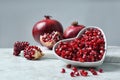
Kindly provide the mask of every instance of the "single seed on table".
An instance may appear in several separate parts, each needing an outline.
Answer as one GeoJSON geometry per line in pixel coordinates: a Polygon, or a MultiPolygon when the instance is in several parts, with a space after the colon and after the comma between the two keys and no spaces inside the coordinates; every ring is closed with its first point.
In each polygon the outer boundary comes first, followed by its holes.
{"type": "Polygon", "coordinates": [[[61,73],[65,73],[66,72],[64,68],[62,68],[61,73]]]}

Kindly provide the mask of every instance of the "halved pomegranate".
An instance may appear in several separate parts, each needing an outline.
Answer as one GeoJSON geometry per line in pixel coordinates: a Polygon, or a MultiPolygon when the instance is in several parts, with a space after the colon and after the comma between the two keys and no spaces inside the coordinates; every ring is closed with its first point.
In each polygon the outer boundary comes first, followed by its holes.
{"type": "Polygon", "coordinates": [[[62,39],[62,36],[59,32],[55,31],[51,32],[53,33],[45,33],[42,35],[40,35],[40,40],[41,44],[45,46],[50,49],[52,49],[53,45],[57,42],[62,39]]]}
{"type": "MultiPolygon", "coordinates": [[[[63,29],[62,24],[58,21],[54,19],[49,18],[52,16],[45,16],[45,19],[39,21],[33,26],[32,33],[33,37],[35,40],[36,41],[41,44],[40,36],[43,35],[47,35],[45,34],[50,35],[51,34],[53,36],[51,33],[54,31],[60,32],[58,33],[62,35],[63,35],[63,29]]],[[[50,37],[45,37],[48,38],[50,37]]],[[[42,44],[43,46],[43,43],[42,44]]],[[[49,47],[49,46],[48,45],[48,47],[49,47]]],[[[51,49],[51,46],[50,47],[51,49]]]]}

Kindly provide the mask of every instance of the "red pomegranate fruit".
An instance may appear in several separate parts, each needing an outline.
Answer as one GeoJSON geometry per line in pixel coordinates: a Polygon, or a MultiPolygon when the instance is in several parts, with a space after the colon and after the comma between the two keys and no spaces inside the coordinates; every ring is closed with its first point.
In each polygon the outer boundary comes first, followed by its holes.
{"type": "Polygon", "coordinates": [[[25,47],[29,46],[30,43],[26,41],[16,41],[14,44],[13,55],[18,56],[19,56],[20,52],[25,49],[25,47]]]}
{"type": "Polygon", "coordinates": [[[41,49],[36,46],[27,46],[24,50],[24,57],[29,60],[35,60],[39,59],[44,55],[41,50],[41,49]]]}
{"type": "Polygon", "coordinates": [[[50,49],[52,49],[53,45],[57,42],[62,39],[62,36],[59,32],[55,31],[51,32],[53,33],[46,33],[42,35],[40,35],[40,40],[41,44],[45,46],[50,49]]]}
{"type": "Polygon", "coordinates": [[[49,18],[52,16],[45,16],[45,19],[42,20],[37,22],[33,27],[32,32],[33,37],[35,40],[36,41],[41,44],[40,37],[40,35],[48,34],[48,35],[52,33],[54,31],[56,31],[60,33],[60,35],[63,35],[63,29],[62,25],[59,21],[52,19],[49,18]]]}
{"type": "Polygon", "coordinates": [[[71,38],[76,37],[80,30],[81,30],[86,27],[83,25],[79,25],[78,22],[73,22],[71,26],[70,26],[64,31],[63,36],[66,40],[66,38],[71,38]]]}

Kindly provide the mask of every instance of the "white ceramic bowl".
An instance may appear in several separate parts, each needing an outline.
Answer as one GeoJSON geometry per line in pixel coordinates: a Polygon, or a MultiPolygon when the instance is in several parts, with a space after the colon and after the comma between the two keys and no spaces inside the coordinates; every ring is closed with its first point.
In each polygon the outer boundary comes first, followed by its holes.
{"type": "Polygon", "coordinates": [[[61,57],[56,54],[55,50],[59,43],[62,42],[70,41],[74,39],[76,39],[74,38],[64,39],[56,43],[53,48],[53,51],[56,57],[61,60],[67,63],[68,64],[70,64],[83,67],[94,67],[98,66],[102,64],[105,58],[106,53],[107,49],[107,43],[105,35],[103,31],[101,31],[103,30],[98,27],[92,26],[88,26],[88,27],[81,30],[78,34],[76,38],[77,38],[81,36],[81,35],[86,29],[91,28],[96,28],[100,30],[103,35],[105,42],[105,51],[102,59],[98,61],[92,62],[83,62],[75,61],[67,59],[61,57]]]}

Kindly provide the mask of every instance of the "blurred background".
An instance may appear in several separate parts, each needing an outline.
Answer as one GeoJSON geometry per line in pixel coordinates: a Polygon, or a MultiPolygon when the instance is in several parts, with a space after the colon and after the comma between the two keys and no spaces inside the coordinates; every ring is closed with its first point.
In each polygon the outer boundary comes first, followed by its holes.
{"type": "Polygon", "coordinates": [[[78,21],[80,25],[81,24],[88,26],[97,26],[101,28],[102,28],[106,35],[108,43],[108,45],[116,46],[120,46],[120,5],[120,1],[118,0],[0,0],[0,48],[6,48],[13,47],[14,42],[17,41],[28,41],[33,45],[40,45],[33,39],[32,34],[32,29],[34,24],[40,20],[44,19],[44,15],[51,15],[53,19],[55,19],[62,23],[62,24],[65,30],[67,26],[69,26],[74,21],[78,21]]]}

